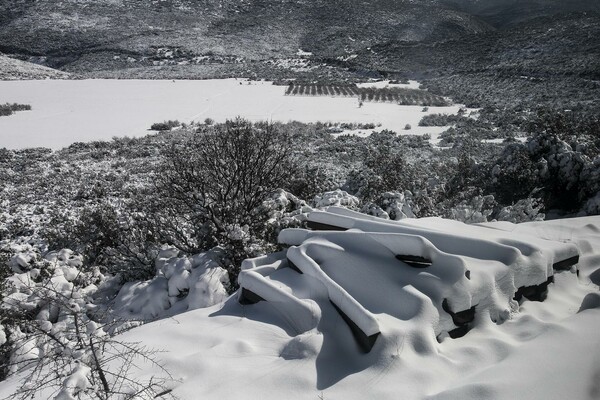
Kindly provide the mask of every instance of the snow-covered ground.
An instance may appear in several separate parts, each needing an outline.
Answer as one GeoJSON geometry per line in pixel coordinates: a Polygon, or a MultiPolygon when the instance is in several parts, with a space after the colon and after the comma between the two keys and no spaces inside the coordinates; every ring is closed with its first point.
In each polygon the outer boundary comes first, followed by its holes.
{"type": "MultiPolygon", "coordinates": [[[[419,127],[418,123],[424,115],[435,113],[456,114],[460,105],[448,107],[431,107],[424,113],[421,106],[400,106],[395,104],[366,102],[359,109],[357,99],[349,98],[285,96],[286,87],[273,85],[269,82],[262,82],[228,79],[224,80],[179,81],[163,80],[49,80],[27,81],[0,81],[0,103],[11,102],[30,104],[33,110],[0,118],[0,146],[13,149],[38,146],[58,149],[77,141],[107,140],[115,136],[140,136],[148,133],[151,123],[177,119],[182,122],[201,121],[208,117],[218,122],[239,116],[255,121],[260,120],[282,121],[371,123],[382,124],[377,129],[389,129],[402,134],[431,134],[433,140],[446,128],[440,127],[419,127]],[[404,129],[407,124],[412,125],[410,130],[404,129]]],[[[417,84],[413,82],[408,86],[412,87],[417,84]]]]}
{"type": "Polygon", "coordinates": [[[312,213],[308,219],[340,226],[347,222],[360,229],[340,232],[283,231],[279,240],[291,246],[286,252],[245,263],[241,283],[267,300],[249,305],[239,305],[239,294],[212,308],[194,311],[144,326],[126,334],[130,340],[141,340],[147,345],[166,350],[163,361],[181,382],[175,385],[175,394],[184,399],[206,398],[323,399],[595,399],[600,398],[600,276],[600,217],[519,224],[499,223],[472,225],[436,218],[389,222],[332,207],[329,213],[312,213]],[[446,331],[456,323],[440,304],[445,297],[454,313],[475,306],[475,315],[465,336],[451,340],[446,331]],[[370,353],[362,352],[350,329],[330,300],[368,334],[380,332],[370,353]],[[545,301],[513,300],[516,288],[544,283],[552,276],[545,301]],[[414,268],[395,259],[399,253],[423,256],[433,262],[428,268],[414,268]],[[557,262],[571,258],[578,253],[580,262],[562,271],[557,262]],[[286,256],[303,274],[286,266],[286,256]]]}
{"type": "MultiPolygon", "coordinates": [[[[174,379],[169,385],[179,399],[436,399],[571,399],[592,400],[600,397],[600,216],[516,224],[501,222],[469,225],[439,218],[411,219],[396,222],[359,214],[336,206],[324,211],[312,212],[307,218],[320,229],[336,226],[348,231],[288,229],[281,232],[280,242],[290,247],[282,252],[244,262],[240,282],[243,287],[266,300],[251,304],[240,304],[240,292],[211,307],[178,314],[164,312],[164,319],[135,328],[119,337],[164,351],[159,358],[174,379]],[[374,338],[369,352],[362,350],[342,312],[364,333],[374,338]],[[512,298],[519,287],[532,287],[547,282],[547,295],[534,302],[535,293],[529,289],[519,301],[512,298]],[[457,326],[466,326],[463,337],[450,338],[449,333],[457,326]],[[429,265],[414,263],[414,256],[427,260],[429,265]]],[[[181,261],[166,254],[156,264],[174,274],[181,261]]],[[[10,393],[19,385],[13,377],[0,385],[0,397],[10,393]]],[[[155,308],[165,299],[149,297],[135,307],[155,308]]],[[[142,365],[138,373],[143,379],[160,372],[149,365],[142,365]]],[[[126,287],[122,307],[131,308],[132,287],[126,287]]]]}

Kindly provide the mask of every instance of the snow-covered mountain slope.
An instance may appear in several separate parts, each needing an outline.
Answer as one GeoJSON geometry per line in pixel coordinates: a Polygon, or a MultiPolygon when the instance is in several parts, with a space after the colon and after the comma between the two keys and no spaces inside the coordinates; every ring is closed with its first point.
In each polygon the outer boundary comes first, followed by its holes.
{"type": "Polygon", "coordinates": [[[243,289],[218,306],[186,313],[132,330],[124,337],[167,351],[162,356],[167,367],[181,382],[173,384],[175,394],[184,399],[207,398],[320,398],[399,398],[466,399],[486,398],[593,399],[599,394],[600,330],[600,216],[516,225],[501,223],[469,225],[438,219],[406,220],[402,222],[381,222],[372,218],[332,208],[327,213],[313,213],[310,219],[333,226],[346,218],[355,228],[347,231],[284,230],[279,239],[290,247],[279,253],[245,262],[240,282],[243,289]],[[372,348],[360,347],[359,332],[371,340],[372,348]]]}

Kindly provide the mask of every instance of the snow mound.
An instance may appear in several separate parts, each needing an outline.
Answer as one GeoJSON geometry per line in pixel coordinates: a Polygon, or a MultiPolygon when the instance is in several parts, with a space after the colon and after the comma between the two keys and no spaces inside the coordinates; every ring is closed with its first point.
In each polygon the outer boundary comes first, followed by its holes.
{"type": "MultiPolygon", "coordinates": [[[[239,280],[241,288],[238,299],[241,304],[267,304],[279,313],[288,324],[297,328],[296,335],[317,332],[323,335],[322,353],[328,340],[338,341],[335,358],[344,353],[374,353],[373,358],[381,357],[393,348],[411,348],[412,354],[424,359],[439,357],[440,348],[450,339],[464,340],[477,335],[469,332],[478,328],[488,330],[519,318],[525,303],[544,303],[555,284],[555,275],[562,280],[569,275],[587,285],[592,284],[600,264],[597,254],[600,235],[600,217],[590,217],[554,222],[534,222],[517,225],[507,222],[468,225],[460,222],[435,218],[388,221],[335,206],[308,214],[309,229],[284,229],[278,239],[287,249],[281,252],[245,262],[239,280]],[[347,332],[341,336],[339,318],[345,322],[347,332]]],[[[482,388],[474,384],[438,394],[435,398],[469,398],[496,397],[500,388],[493,386],[482,388]]],[[[589,293],[580,299],[579,312],[600,309],[600,294],[589,293]]],[[[534,352],[543,348],[543,344],[532,346],[534,352]]],[[[294,348],[299,344],[292,340],[288,347],[294,348]]],[[[523,356],[513,356],[516,361],[523,362],[523,356]]],[[[588,323],[598,325],[598,320],[588,319],[588,323]]],[[[555,332],[548,332],[547,337],[555,336],[555,332]]],[[[594,341],[586,336],[586,344],[594,341]]],[[[540,342],[548,344],[548,338],[540,342]]],[[[355,367],[359,371],[366,366],[355,367]]]]}
{"type": "Polygon", "coordinates": [[[115,314],[126,320],[140,320],[145,321],[168,317],[187,311],[211,306],[222,302],[228,297],[226,289],[229,285],[228,273],[215,261],[215,250],[188,257],[179,257],[176,249],[168,248],[161,251],[156,260],[157,275],[151,280],[139,282],[129,282],[123,286],[116,297],[113,308],[115,314]]]}
{"type": "MultiPolygon", "coordinates": [[[[502,222],[469,225],[435,218],[389,221],[332,206],[325,211],[312,211],[307,218],[312,229],[284,229],[279,236],[283,251],[244,261],[239,280],[241,289],[224,302],[137,327],[119,336],[125,341],[138,341],[149,347],[163,350],[160,361],[180,383],[173,387],[173,394],[182,399],[212,398],[225,399],[253,398],[412,399],[528,399],[597,398],[600,357],[600,291],[600,216],[517,224],[502,222]]],[[[185,297],[171,303],[174,292],[185,288],[186,275],[211,265],[206,255],[192,259],[165,252],[157,263],[158,296],[148,290],[147,303],[162,297],[171,307],[158,313],[190,308],[185,297]]],[[[140,368],[140,376],[151,376],[155,371],[149,366],[140,368]]],[[[124,306],[132,306],[125,297],[127,290],[119,295],[124,306]]]]}
{"type": "Polygon", "coordinates": [[[370,351],[375,338],[381,331],[378,318],[394,317],[399,321],[427,321],[420,336],[436,337],[441,341],[446,335],[461,337],[481,318],[488,318],[497,323],[505,322],[519,308],[518,302],[523,296],[540,301],[553,277],[554,269],[565,269],[577,263],[579,255],[578,244],[531,236],[487,226],[471,225],[437,218],[431,219],[393,221],[381,220],[342,208],[331,207],[326,211],[315,211],[309,215],[309,223],[314,222],[314,227],[325,231],[311,231],[300,229],[282,230],[279,241],[290,247],[285,255],[297,271],[315,278],[327,290],[328,298],[352,328],[357,339],[365,350],[370,351]]]}

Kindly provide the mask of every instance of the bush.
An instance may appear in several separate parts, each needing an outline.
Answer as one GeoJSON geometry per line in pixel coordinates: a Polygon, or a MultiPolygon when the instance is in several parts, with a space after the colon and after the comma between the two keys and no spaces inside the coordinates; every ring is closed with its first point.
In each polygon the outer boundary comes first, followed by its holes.
{"type": "Polygon", "coordinates": [[[111,323],[104,323],[103,314],[96,303],[97,286],[106,283],[106,278],[96,269],[84,272],[82,258],[67,249],[42,255],[41,249],[24,244],[8,262],[15,274],[0,282],[0,355],[2,363],[2,374],[8,373],[21,382],[11,398],[20,399],[46,398],[75,399],[102,399],[123,398],[124,393],[136,393],[136,398],[154,398],[159,393],[168,393],[165,383],[171,380],[169,373],[154,360],[154,351],[134,343],[122,342],[112,336],[118,326],[125,327],[122,322],[106,318],[111,323]],[[146,363],[150,363],[161,372],[147,380],[133,379],[131,372],[146,363]]]}
{"type": "MultiPolygon", "coordinates": [[[[49,250],[56,250],[67,247],[75,250],[83,256],[85,264],[91,267],[101,265],[103,269],[112,274],[119,274],[124,282],[139,279],[148,279],[154,275],[154,266],[153,262],[159,245],[151,234],[152,220],[147,212],[136,212],[140,210],[117,210],[111,205],[105,202],[101,202],[95,205],[89,205],[82,208],[77,215],[70,217],[60,213],[53,216],[50,224],[43,233],[49,242],[49,250]]],[[[144,208],[146,205],[137,204],[133,201],[130,207],[144,208]]]]}
{"type": "Polygon", "coordinates": [[[0,116],[7,116],[11,115],[15,112],[20,111],[31,110],[31,106],[26,104],[11,103],[7,103],[5,104],[0,104],[0,116]]]}
{"type": "Polygon", "coordinates": [[[506,147],[501,157],[498,159],[491,172],[493,188],[497,198],[502,204],[511,204],[521,199],[531,196],[542,184],[540,177],[540,171],[544,169],[543,163],[536,162],[531,158],[529,153],[523,144],[511,144],[506,147]]]}
{"type": "Polygon", "coordinates": [[[177,120],[170,120],[166,121],[155,123],[151,125],[150,129],[156,131],[167,131],[172,129],[173,128],[181,126],[181,123],[177,120]]]}
{"type": "Polygon", "coordinates": [[[198,131],[170,150],[157,177],[153,217],[160,228],[156,233],[160,240],[187,252],[196,252],[216,246],[223,247],[228,257],[227,264],[231,282],[236,282],[240,262],[247,257],[263,251],[268,242],[265,229],[268,216],[263,204],[276,189],[284,187],[293,175],[292,150],[291,138],[267,122],[255,124],[240,118],[212,126],[201,126],[198,131]]]}
{"type": "MultiPolygon", "coordinates": [[[[390,144],[384,142],[369,151],[362,167],[349,173],[346,185],[350,193],[359,197],[364,201],[375,201],[381,193],[389,191],[400,191],[412,189],[415,178],[415,172],[413,166],[407,163],[403,155],[399,152],[394,151],[390,144]]],[[[381,137],[386,137],[380,134],[381,137]]]]}

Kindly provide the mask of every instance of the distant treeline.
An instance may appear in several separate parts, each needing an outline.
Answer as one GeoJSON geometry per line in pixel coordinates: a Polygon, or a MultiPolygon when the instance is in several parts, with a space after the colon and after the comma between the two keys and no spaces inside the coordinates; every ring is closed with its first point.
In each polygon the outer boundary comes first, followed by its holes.
{"type": "Polygon", "coordinates": [[[7,116],[11,115],[15,112],[20,111],[31,110],[31,106],[26,104],[19,104],[15,103],[9,104],[11,103],[8,103],[4,104],[0,104],[0,116],[7,116]]]}
{"type": "Polygon", "coordinates": [[[325,96],[340,97],[356,97],[362,101],[377,102],[387,102],[405,105],[438,106],[444,106],[449,105],[449,101],[442,97],[423,90],[392,87],[393,88],[377,88],[371,87],[363,88],[359,87],[354,84],[298,84],[290,83],[286,91],[286,95],[325,96]]]}

